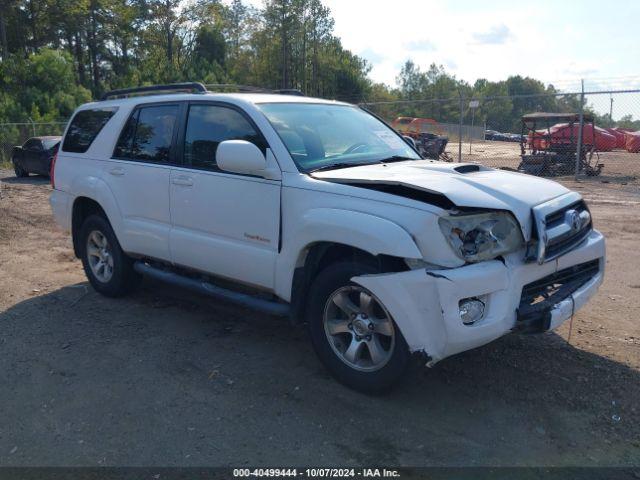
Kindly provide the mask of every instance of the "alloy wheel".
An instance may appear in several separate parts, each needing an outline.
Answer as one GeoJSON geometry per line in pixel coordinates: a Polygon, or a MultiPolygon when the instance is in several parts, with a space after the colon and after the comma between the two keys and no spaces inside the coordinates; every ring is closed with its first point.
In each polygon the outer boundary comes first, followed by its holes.
{"type": "Polygon", "coordinates": [[[94,230],[88,235],[87,244],[87,259],[92,272],[99,281],[105,283],[109,282],[113,275],[114,262],[111,247],[105,235],[100,230],[94,230]]]}
{"type": "Polygon", "coordinates": [[[328,341],[335,354],[346,364],[350,367],[360,371],[376,371],[385,366],[391,357],[395,346],[396,336],[393,322],[390,315],[378,299],[364,288],[359,286],[346,286],[334,291],[329,297],[325,305],[323,317],[324,330],[328,341]]]}

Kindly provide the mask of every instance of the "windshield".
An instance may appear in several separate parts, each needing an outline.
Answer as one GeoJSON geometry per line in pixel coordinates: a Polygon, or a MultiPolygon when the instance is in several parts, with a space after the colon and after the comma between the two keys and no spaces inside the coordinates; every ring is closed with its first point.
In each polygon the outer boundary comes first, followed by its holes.
{"type": "Polygon", "coordinates": [[[59,139],[46,139],[42,141],[42,142],[45,149],[48,150],[52,148],[57,145],[60,141],[59,139]]]}
{"type": "Polygon", "coordinates": [[[344,105],[310,104],[304,103],[271,103],[259,105],[283,141],[300,170],[307,172],[323,168],[340,167],[376,163],[386,160],[395,160],[402,159],[415,160],[420,159],[419,155],[394,131],[373,116],[356,107],[344,105]]]}

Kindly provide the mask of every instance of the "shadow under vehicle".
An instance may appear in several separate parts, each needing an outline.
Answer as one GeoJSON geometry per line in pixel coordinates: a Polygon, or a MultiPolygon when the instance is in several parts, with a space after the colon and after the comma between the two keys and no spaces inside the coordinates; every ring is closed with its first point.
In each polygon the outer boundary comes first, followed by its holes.
{"type": "Polygon", "coordinates": [[[585,174],[589,176],[599,176],[603,167],[603,163],[594,163],[594,153],[598,159],[596,152],[597,134],[593,116],[587,112],[583,114],[582,136],[579,135],[580,127],[580,113],[554,113],[536,112],[522,116],[521,161],[518,167],[518,171],[529,174],[540,176],[555,176],[573,174],[578,169],[578,174],[585,174]],[[576,160],[579,142],[581,143],[580,158],[577,163],[576,160]]]}

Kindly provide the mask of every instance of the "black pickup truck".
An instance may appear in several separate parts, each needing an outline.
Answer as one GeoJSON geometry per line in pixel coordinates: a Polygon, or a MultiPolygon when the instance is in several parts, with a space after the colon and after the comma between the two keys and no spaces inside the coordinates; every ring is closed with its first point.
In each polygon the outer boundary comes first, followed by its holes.
{"type": "Polygon", "coordinates": [[[30,137],[22,146],[15,146],[12,151],[12,160],[16,176],[21,177],[25,177],[32,173],[49,176],[50,172],[51,163],[59,147],[61,137],[57,136],[30,137]]]}

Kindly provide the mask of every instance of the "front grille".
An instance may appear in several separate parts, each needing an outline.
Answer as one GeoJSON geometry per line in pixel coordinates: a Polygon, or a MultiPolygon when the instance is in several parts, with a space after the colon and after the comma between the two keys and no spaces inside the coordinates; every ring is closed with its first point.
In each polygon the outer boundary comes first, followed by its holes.
{"type": "Polygon", "coordinates": [[[547,227],[550,228],[554,227],[561,223],[563,220],[564,215],[568,209],[586,210],[586,206],[583,200],[579,200],[568,205],[554,212],[547,214],[545,219],[547,224],[547,227]]]}
{"type": "Polygon", "coordinates": [[[584,239],[588,235],[592,228],[592,224],[590,214],[584,201],[581,200],[548,215],[545,220],[547,235],[548,236],[545,255],[546,259],[555,258],[570,250],[584,239]],[[578,215],[584,215],[588,220],[582,223],[579,229],[573,230],[566,223],[565,219],[566,213],[571,210],[576,211],[578,215]],[[549,234],[555,230],[563,232],[562,234],[553,237],[549,234]],[[563,228],[566,224],[567,228],[563,228]]]}
{"type": "Polygon", "coordinates": [[[556,258],[573,249],[587,237],[592,229],[592,222],[589,210],[579,194],[573,192],[564,196],[534,207],[533,211],[537,251],[536,256],[539,264],[556,258]]]}
{"type": "Polygon", "coordinates": [[[523,287],[518,312],[517,330],[528,332],[543,331],[549,328],[550,316],[550,310],[557,304],[567,298],[597,275],[600,269],[599,260],[598,259],[567,268],[530,283],[523,287]]]}

